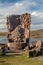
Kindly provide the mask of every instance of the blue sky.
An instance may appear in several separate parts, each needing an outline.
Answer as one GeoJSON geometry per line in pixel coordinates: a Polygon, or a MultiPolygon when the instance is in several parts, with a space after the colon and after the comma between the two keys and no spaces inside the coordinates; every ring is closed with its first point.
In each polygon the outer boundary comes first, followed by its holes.
{"type": "Polygon", "coordinates": [[[34,30],[43,29],[43,0],[0,0],[0,24],[0,31],[7,31],[6,21],[7,21],[6,17],[13,14],[21,14],[26,13],[26,12],[31,14],[31,30],[34,30]],[[1,19],[1,18],[5,18],[3,19],[1,19]]]}

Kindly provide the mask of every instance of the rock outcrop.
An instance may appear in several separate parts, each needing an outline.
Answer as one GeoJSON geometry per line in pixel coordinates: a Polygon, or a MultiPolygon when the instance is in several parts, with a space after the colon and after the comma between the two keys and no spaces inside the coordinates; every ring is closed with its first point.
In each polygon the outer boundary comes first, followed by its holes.
{"type": "Polygon", "coordinates": [[[27,13],[20,15],[12,15],[8,17],[7,18],[7,23],[8,35],[7,36],[8,40],[8,44],[7,44],[9,48],[10,46],[10,49],[16,49],[14,50],[23,49],[27,46],[28,42],[29,44],[30,31],[30,27],[31,19],[31,15],[27,13]]]}
{"type": "Polygon", "coordinates": [[[31,43],[30,42],[29,49],[29,55],[30,57],[37,56],[41,54],[43,54],[43,41],[38,40],[38,41],[31,43]]]}

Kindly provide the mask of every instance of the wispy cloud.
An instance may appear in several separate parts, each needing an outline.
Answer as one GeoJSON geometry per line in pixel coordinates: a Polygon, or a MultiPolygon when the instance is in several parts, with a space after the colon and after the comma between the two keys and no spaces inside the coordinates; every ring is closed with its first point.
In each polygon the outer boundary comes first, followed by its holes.
{"type": "Polygon", "coordinates": [[[32,30],[43,29],[43,24],[36,24],[38,25],[31,24],[30,30],[31,29],[32,30]]]}
{"type": "Polygon", "coordinates": [[[43,19],[43,12],[32,12],[31,15],[36,16],[42,19],[43,19]]]}
{"type": "MultiPolygon", "coordinates": [[[[3,25],[3,22],[6,24],[7,19],[5,18],[9,15],[16,14],[20,14],[27,13],[25,12],[31,13],[31,25],[32,23],[31,27],[32,31],[34,29],[42,29],[43,27],[42,23],[43,25],[43,0],[0,0],[0,18],[4,18],[5,19],[0,19],[0,24],[2,24],[1,26],[0,25],[0,29],[2,26],[3,29],[2,25],[3,25]]],[[[4,25],[4,26],[5,26],[5,25],[4,25]]]]}

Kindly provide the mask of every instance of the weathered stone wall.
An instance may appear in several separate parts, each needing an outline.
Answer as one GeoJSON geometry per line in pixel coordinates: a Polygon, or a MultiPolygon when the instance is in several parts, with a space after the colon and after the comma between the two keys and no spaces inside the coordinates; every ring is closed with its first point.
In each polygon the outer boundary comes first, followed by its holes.
{"type": "Polygon", "coordinates": [[[15,49],[24,49],[25,45],[26,47],[29,40],[30,32],[30,27],[31,19],[31,15],[27,13],[24,14],[20,15],[12,15],[8,17],[7,18],[7,24],[8,34],[7,39],[8,37],[8,45],[12,50],[12,48],[15,49]]]}

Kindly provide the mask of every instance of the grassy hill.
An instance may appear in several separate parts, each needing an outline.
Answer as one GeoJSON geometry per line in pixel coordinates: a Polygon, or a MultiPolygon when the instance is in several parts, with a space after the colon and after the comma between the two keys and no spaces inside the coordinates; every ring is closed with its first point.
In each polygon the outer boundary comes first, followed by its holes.
{"type": "Polygon", "coordinates": [[[7,34],[7,32],[0,32],[0,36],[6,36],[7,34]]]}
{"type": "Polygon", "coordinates": [[[31,31],[30,33],[30,37],[35,38],[43,38],[43,29],[41,29],[39,30],[31,31]]]}
{"type": "MultiPolygon", "coordinates": [[[[30,37],[33,38],[43,38],[43,29],[39,29],[41,30],[30,31],[30,37]]],[[[7,32],[0,32],[0,36],[6,36],[7,34],[7,32]]]]}

